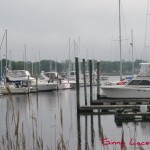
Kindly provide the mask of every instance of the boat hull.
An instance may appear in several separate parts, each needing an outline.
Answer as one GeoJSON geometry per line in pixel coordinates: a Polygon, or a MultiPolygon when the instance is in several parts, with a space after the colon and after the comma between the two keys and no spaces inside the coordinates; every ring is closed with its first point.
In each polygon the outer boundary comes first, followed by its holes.
{"type": "Polygon", "coordinates": [[[118,86],[102,86],[101,88],[108,99],[109,98],[150,98],[150,88],[139,88],[122,85],[121,86],[117,85],[118,86]]]}
{"type": "Polygon", "coordinates": [[[58,84],[58,90],[61,90],[70,89],[70,84],[65,83],[63,84],[58,84]]]}
{"type": "Polygon", "coordinates": [[[9,87],[9,89],[8,89],[5,87],[0,87],[0,94],[6,95],[11,94],[25,94],[29,93],[29,92],[28,88],[23,87],[21,88],[9,87]]]}
{"type": "Polygon", "coordinates": [[[51,91],[56,90],[57,84],[53,83],[41,83],[36,86],[36,84],[31,85],[32,89],[31,87],[30,92],[35,92],[39,91],[37,92],[51,91]]]}

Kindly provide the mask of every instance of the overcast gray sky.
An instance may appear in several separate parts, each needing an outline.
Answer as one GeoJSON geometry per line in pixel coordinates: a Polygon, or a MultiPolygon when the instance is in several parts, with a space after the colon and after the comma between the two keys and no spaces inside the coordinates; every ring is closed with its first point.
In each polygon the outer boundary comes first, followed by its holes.
{"type": "MultiPolygon", "coordinates": [[[[68,44],[69,46],[69,36],[71,40],[71,60],[74,56],[73,41],[75,40],[78,46],[80,36],[80,50],[76,47],[76,53],[81,58],[86,58],[102,60],[119,60],[119,45],[118,38],[119,40],[118,27],[118,0],[0,0],[0,42],[2,41],[2,37],[6,28],[8,33],[8,51],[10,51],[12,60],[23,60],[24,46],[26,43],[27,60],[39,60],[39,50],[40,52],[40,59],[51,59],[60,61],[63,60],[68,59],[69,55],[68,44]]],[[[122,59],[131,60],[131,47],[129,43],[131,42],[131,29],[133,29],[134,45],[134,58],[139,58],[150,59],[149,48],[144,49],[144,45],[147,5],[149,0],[121,0],[122,20],[122,59]]],[[[3,56],[5,52],[5,44],[3,44],[2,51],[3,56]]],[[[146,41],[148,46],[150,42],[146,41]]],[[[9,57],[9,52],[8,53],[8,59],[9,57]]]]}

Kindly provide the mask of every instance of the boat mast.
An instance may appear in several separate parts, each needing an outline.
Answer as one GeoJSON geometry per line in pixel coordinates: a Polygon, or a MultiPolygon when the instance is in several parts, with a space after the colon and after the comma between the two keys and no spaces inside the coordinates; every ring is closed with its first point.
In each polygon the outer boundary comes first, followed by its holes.
{"type": "Polygon", "coordinates": [[[122,80],[122,53],[121,55],[122,49],[122,44],[121,41],[122,43],[121,34],[121,16],[120,5],[120,1],[122,0],[119,0],[119,41],[120,55],[120,80],[122,80]]]}
{"type": "Polygon", "coordinates": [[[70,37],[69,40],[69,65],[68,78],[68,82],[70,78],[70,37]]]}
{"type": "Polygon", "coordinates": [[[27,64],[26,60],[27,62],[26,57],[26,43],[24,46],[25,55],[24,58],[25,56],[24,61],[24,70],[27,70],[27,64]]]}
{"type": "Polygon", "coordinates": [[[40,62],[40,49],[39,52],[39,76],[41,71],[40,68],[41,68],[40,65],[41,67],[40,62]]]}
{"type": "Polygon", "coordinates": [[[131,44],[130,44],[132,48],[132,74],[134,77],[134,68],[133,55],[133,28],[131,31],[131,44]]]}
{"type": "MultiPolygon", "coordinates": [[[[76,56],[76,43],[74,39],[74,59],[76,56]]],[[[73,70],[74,72],[75,70],[75,63],[74,61],[73,70]]]]}
{"type": "Polygon", "coordinates": [[[55,63],[55,72],[57,72],[57,58],[56,56],[55,63]]]}
{"type": "Polygon", "coordinates": [[[5,36],[5,31],[4,33],[0,47],[0,55],[1,67],[1,77],[0,75],[1,79],[3,75],[2,70],[3,70],[2,67],[3,69],[2,60],[2,50],[1,50],[5,36]]]}
{"type": "Polygon", "coordinates": [[[11,51],[9,50],[10,59],[9,62],[8,69],[11,70],[12,70],[11,61],[11,51]]]}
{"type": "Polygon", "coordinates": [[[34,64],[33,63],[34,63],[32,59],[32,75],[33,77],[34,71],[33,73],[34,69],[34,64]]]}
{"type": "Polygon", "coordinates": [[[6,34],[6,64],[5,68],[6,70],[6,77],[7,75],[7,30],[5,30],[6,34]]]}
{"type": "Polygon", "coordinates": [[[51,61],[49,56],[49,71],[51,71],[51,61]]]}
{"type": "Polygon", "coordinates": [[[0,56],[1,66],[1,76],[0,76],[2,80],[2,52],[0,52],[0,56]]]}

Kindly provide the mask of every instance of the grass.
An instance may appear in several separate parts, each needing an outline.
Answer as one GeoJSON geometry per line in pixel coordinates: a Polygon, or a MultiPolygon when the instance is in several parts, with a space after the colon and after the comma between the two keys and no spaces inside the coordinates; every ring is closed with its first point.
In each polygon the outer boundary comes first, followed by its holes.
{"type": "MultiPolygon", "coordinates": [[[[5,118],[4,123],[5,121],[5,132],[0,138],[1,143],[0,144],[0,150],[53,150],[52,145],[50,148],[50,145],[45,145],[44,141],[41,135],[39,135],[38,131],[37,118],[32,114],[30,117],[32,124],[31,134],[30,139],[25,133],[24,124],[25,123],[21,122],[21,115],[19,111],[20,110],[15,110],[13,102],[13,99],[9,97],[9,101],[13,109],[12,108],[13,111],[11,115],[11,122],[9,119],[10,115],[9,110],[6,111],[5,118]]],[[[62,107],[60,107],[59,110],[59,117],[60,129],[58,139],[55,138],[56,148],[58,150],[70,150],[70,147],[72,147],[70,144],[70,136],[66,138],[64,138],[64,131],[65,127],[64,122],[64,116],[62,107]]],[[[99,139],[102,140],[105,136],[105,134],[103,129],[101,126],[101,128],[99,131],[99,139]]],[[[81,145],[78,145],[78,142],[74,149],[80,150],[81,149],[81,145]]],[[[88,141],[89,143],[88,139],[86,145],[87,143],[86,149],[89,150],[93,148],[95,147],[90,148],[88,141]]],[[[103,146],[102,149],[103,150],[112,150],[107,146],[103,146]]],[[[113,150],[121,150],[121,147],[115,146],[114,145],[113,150]]],[[[124,132],[121,132],[121,136],[122,142],[124,139],[124,132]]],[[[93,130],[91,130],[91,135],[93,134],[95,139],[95,131],[93,130]]],[[[145,149],[141,147],[137,147],[136,150],[143,150],[145,149]]],[[[70,134],[71,130],[71,128],[69,132],[70,134]]],[[[122,147],[122,150],[125,150],[125,148],[123,149],[122,147]]],[[[55,115],[55,119],[56,121],[56,117],[55,115]]],[[[56,125],[55,123],[55,127],[56,129],[56,125]]],[[[31,110],[31,105],[30,108],[31,110]]]]}
{"type": "MultiPolygon", "coordinates": [[[[45,150],[45,148],[48,150],[52,150],[52,147],[47,146],[44,144],[44,140],[42,138],[38,133],[37,120],[37,118],[33,116],[33,114],[30,116],[32,124],[32,128],[31,132],[32,138],[31,136],[28,143],[28,139],[29,137],[25,134],[24,129],[24,123],[20,121],[20,114],[19,110],[15,110],[12,97],[10,94],[8,97],[9,104],[10,102],[12,109],[12,113],[10,118],[10,114],[8,108],[7,108],[5,116],[5,133],[1,135],[0,144],[0,150],[45,150]],[[11,122],[10,120],[11,117],[11,122]]],[[[65,142],[63,132],[63,111],[61,107],[60,109],[60,120],[61,130],[59,136],[59,138],[56,142],[55,140],[57,150],[68,150],[69,141],[65,142]]],[[[56,127],[56,124],[55,125],[56,127]]]]}

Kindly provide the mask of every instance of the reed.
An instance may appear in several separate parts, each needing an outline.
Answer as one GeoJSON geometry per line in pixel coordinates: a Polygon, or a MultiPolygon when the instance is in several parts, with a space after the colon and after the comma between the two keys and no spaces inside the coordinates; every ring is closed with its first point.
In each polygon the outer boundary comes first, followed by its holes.
{"type": "MultiPolygon", "coordinates": [[[[4,149],[11,150],[53,150],[52,146],[51,149],[47,144],[46,146],[43,139],[38,133],[38,129],[37,118],[32,114],[30,117],[30,118],[32,122],[31,138],[29,143],[27,140],[28,138],[25,131],[23,122],[21,122],[21,116],[19,111],[18,109],[16,113],[15,111],[13,102],[12,98],[9,102],[11,103],[13,110],[12,115],[12,119],[13,120],[9,121],[8,114],[8,110],[6,111],[5,118],[5,134],[1,135],[1,137],[0,142],[1,140],[0,146],[0,150],[6,150],[4,149]]],[[[60,110],[59,117],[61,130],[60,131],[58,141],[56,137],[55,139],[56,145],[56,149],[59,150],[70,150],[69,143],[70,145],[70,136],[72,125],[70,128],[69,132],[69,136],[67,140],[65,139],[64,132],[64,127],[65,129],[64,123],[64,119],[63,110],[61,106],[59,112],[60,110]]],[[[101,127],[99,131],[99,137],[100,141],[105,138],[105,136],[103,128],[101,127]]],[[[108,148],[110,147],[109,146],[104,146],[103,145],[102,150],[112,150],[108,148]]],[[[121,150],[121,148],[117,146],[115,146],[114,145],[113,150],[121,150]]],[[[124,132],[121,133],[122,141],[124,140],[124,132]]],[[[137,150],[145,150],[141,147],[138,147],[137,150]]],[[[95,138],[95,132],[93,129],[91,135],[92,133],[95,138]]],[[[82,148],[77,146],[79,145],[75,145],[76,149],[79,149],[82,148]]],[[[89,150],[90,150],[89,144],[86,148],[89,150]]],[[[55,122],[56,120],[56,114],[55,116],[55,122]]],[[[55,124],[55,129],[56,127],[56,122],[55,124]]],[[[88,143],[89,142],[85,143],[88,144],[88,143]]]]}
{"type": "Polygon", "coordinates": [[[63,131],[63,114],[62,107],[60,107],[60,120],[62,133],[58,134],[60,135],[60,137],[57,141],[57,150],[68,150],[69,143],[68,139],[66,143],[64,140],[63,131]]]}
{"type": "MultiPolygon", "coordinates": [[[[25,134],[24,128],[24,124],[20,122],[20,114],[19,109],[16,114],[15,111],[15,110],[12,97],[9,97],[8,102],[11,104],[12,108],[12,115],[11,117],[10,115],[8,119],[8,108],[6,111],[5,120],[5,134],[1,136],[0,142],[1,140],[0,149],[4,150],[2,149],[13,150],[28,150],[26,149],[35,150],[43,150],[46,148],[47,150],[51,149],[48,146],[44,145],[44,142],[42,138],[38,134],[38,130],[37,121],[36,117],[32,114],[30,117],[32,122],[32,137],[30,142],[26,142],[28,141],[26,139],[28,138],[25,134]],[[9,118],[11,118],[11,122],[9,119],[9,118]],[[11,125],[11,129],[10,127],[11,125]]],[[[61,107],[60,108],[60,118],[61,132],[59,135],[60,138],[56,141],[56,148],[59,150],[68,150],[69,143],[68,139],[65,143],[63,132],[63,111],[61,107]]],[[[56,121],[56,117],[55,115],[55,119],[56,121]]],[[[56,124],[55,125],[56,127],[56,124]]]]}

